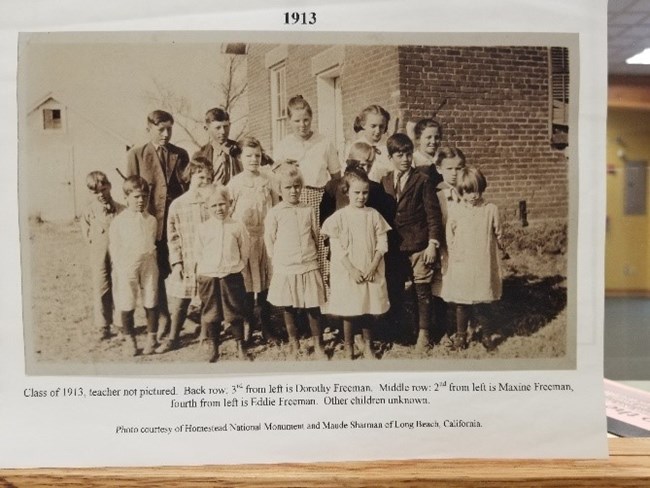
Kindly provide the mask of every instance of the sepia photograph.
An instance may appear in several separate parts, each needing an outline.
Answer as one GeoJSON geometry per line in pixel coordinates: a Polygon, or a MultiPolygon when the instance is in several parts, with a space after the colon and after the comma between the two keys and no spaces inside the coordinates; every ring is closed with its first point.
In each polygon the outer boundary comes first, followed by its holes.
{"type": "Polygon", "coordinates": [[[311,34],[158,32],[86,33],[21,33],[18,60],[19,186],[26,370],[28,374],[178,373],[433,370],[576,369],[575,269],[577,225],[577,35],[419,34],[311,34]]]}
{"type": "MultiPolygon", "coordinates": [[[[437,469],[468,459],[483,462],[606,458],[607,450],[602,374],[606,172],[596,169],[606,154],[606,1],[580,0],[569,10],[530,0],[492,0],[453,3],[437,0],[428,4],[386,2],[289,6],[274,2],[221,5],[199,2],[180,10],[172,3],[78,8],[14,9],[15,25],[0,48],[7,60],[5,149],[17,175],[6,180],[3,228],[6,235],[0,359],[1,381],[0,464],[8,469],[42,468],[35,476],[82,473],[120,479],[162,467],[186,477],[217,478],[231,468],[239,479],[258,479],[255,466],[275,477],[289,462],[306,468],[311,484],[353,466],[356,478],[427,480],[426,466],[440,479],[456,479],[437,469]],[[386,462],[386,474],[371,471],[386,462]]],[[[290,472],[280,478],[301,481],[290,472]]]]}

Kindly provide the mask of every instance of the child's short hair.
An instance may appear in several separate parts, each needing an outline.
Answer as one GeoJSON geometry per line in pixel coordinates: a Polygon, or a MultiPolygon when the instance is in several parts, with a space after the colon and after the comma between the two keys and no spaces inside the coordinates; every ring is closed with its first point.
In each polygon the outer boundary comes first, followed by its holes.
{"type": "Polygon", "coordinates": [[[171,124],[174,124],[174,120],[172,115],[168,112],[161,110],[155,110],[148,114],[147,119],[148,124],[153,125],[157,125],[161,123],[167,122],[171,122],[171,124]]]}
{"type": "Polygon", "coordinates": [[[414,145],[410,138],[406,134],[402,133],[396,133],[389,137],[386,143],[388,154],[390,158],[397,152],[406,153],[413,153],[414,149],[414,145]]]}
{"type": "Polygon", "coordinates": [[[288,163],[283,163],[279,169],[278,174],[278,179],[281,184],[288,180],[292,181],[297,180],[300,182],[301,186],[304,186],[304,180],[302,174],[298,168],[294,164],[288,163]]]}
{"type": "Polygon", "coordinates": [[[366,118],[368,114],[380,115],[384,118],[385,122],[385,126],[384,134],[387,130],[389,121],[390,121],[390,115],[384,108],[379,105],[373,104],[363,109],[356,117],[354,121],[353,129],[355,133],[361,132],[364,128],[366,122],[366,118]]]}
{"type": "Polygon", "coordinates": [[[293,111],[298,110],[305,110],[310,117],[314,116],[313,115],[312,110],[308,102],[300,95],[296,95],[289,100],[287,106],[287,111],[290,118],[293,111]]]}
{"type": "Polygon", "coordinates": [[[466,164],[466,159],[464,153],[458,148],[450,146],[441,146],[438,150],[435,165],[439,167],[443,160],[457,158],[461,159],[462,166],[466,164]]]}
{"type": "Polygon", "coordinates": [[[123,184],[123,191],[126,196],[130,195],[134,191],[139,190],[146,194],[149,194],[149,185],[147,181],[142,177],[137,175],[127,177],[123,184]]]}
{"type": "Polygon", "coordinates": [[[185,183],[189,183],[193,174],[203,171],[208,173],[212,179],[213,175],[213,167],[212,162],[208,159],[202,156],[195,156],[188,164],[184,170],[182,174],[182,179],[185,183]]]}
{"type": "Polygon", "coordinates": [[[340,188],[343,193],[347,193],[352,182],[359,181],[365,183],[369,185],[370,181],[367,174],[364,170],[359,167],[358,163],[347,166],[345,170],[341,181],[340,188]]]}
{"type": "Polygon", "coordinates": [[[362,141],[357,141],[351,146],[348,157],[346,161],[346,166],[349,166],[351,161],[356,161],[357,163],[363,161],[374,161],[376,152],[374,147],[367,143],[362,141]]]}
{"type": "Polygon", "coordinates": [[[434,119],[430,118],[426,118],[418,121],[414,128],[414,135],[416,140],[419,140],[421,136],[425,129],[433,127],[438,129],[438,133],[442,138],[443,132],[441,123],[434,119]]]}
{"type": "Polygon", "coordinates": [[[87,175],[86,182],[88,189],[92,191],[97,191],[100,187],[111,186],[111,184],[106,175],[106,174],[100,171],[92,171],[87,175]]]}
{"type": "Polygon", "coordinates": [[[214,202],[219,198],[223,199],[230,204],[232,202],[232,198],[229,191],[227,187],[223,185],[212,186],[212,189],[208,195],[206,199],[206,204],[209,205],[214,202]]]}
{"type": "Polygon", "coordinates": [[[251,136],[245,136],[237,142],[239,153],[241,153],[245,147],[254,148],[258,148],[263,154],[263,149],[261,144],[259,140],[251,136]]]}
{"type": "Polygon", "coordinates": [[[221,108],[216,107],[208,110],[205,115],[205,124],[209,124],[212,122],[229,122],[229,114],[225,110],[221,108]]]}
{"type": "Polygon", "coordinates": [[[485,177],[479,169],[474,167],[469,166],[461,169],[457,177],[456,189],[460,195],[474,192],[482,194],[485,190],[487,186],[487,182],[485,177]]]}

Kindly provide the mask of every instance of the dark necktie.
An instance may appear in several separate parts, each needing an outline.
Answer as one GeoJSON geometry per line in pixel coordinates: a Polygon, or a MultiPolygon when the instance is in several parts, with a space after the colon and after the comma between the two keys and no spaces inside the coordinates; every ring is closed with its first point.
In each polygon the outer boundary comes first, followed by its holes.
{"type": "Polygon", "coordinates": [[[395,178],[395,191],[396,199],[399,201],[402,191],[402,178],[405,172],[397,172],[395,178]]]}
{"type": "Polygon", "coordinates": [[[224,185],[227,184],[230,178],[230,172],[229,157],[226,149],[222,146],[220,148],[221,152],[214,157],[214,181],[220,183],[224,185]]]}
{"type": "Polygon", "coordinates": [[[165,147],[163,146],[159,146],[157,150],[157,152],[161,165],[161,167],[166,178],[168,177],[168,162],[167,151],[165,147]]]}

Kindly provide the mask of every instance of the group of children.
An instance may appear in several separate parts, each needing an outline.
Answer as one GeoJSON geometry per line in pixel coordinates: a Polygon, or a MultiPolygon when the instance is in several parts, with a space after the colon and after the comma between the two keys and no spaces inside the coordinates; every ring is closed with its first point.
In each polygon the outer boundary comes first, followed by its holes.
{"type": "Polygon", "coordinates": [[[179,335],[192,302],[200,308],[200,340],[211,344],[210,362],[218,361],[222,323],[229,326],[240,359],[250,358],[247,346],[256,323],[254,309],[257,300],[262,338],[269,343],[279,343],[270,326],[271,305],[281,308],[291,356],[299,354],[299,322],[306,315],[312,339],[311,353],[318,359],[328,358],[323,343],[322,311],[342,319],[345,358],[356,358],[354,334],[362,332],[364,358],[376,358],[374,330],[382,323],[387,341],[405,337],[403,311],[405,291],[414,290],[418,324],[412,338],[418,351],[425,351],[446,336],[449,348],[462,350],[468,346],[468,324],[483,326],[483,346],[492,351],[501,339],[489,319],[489,304],[501,297],[498,248],[501,234],[498,209],[481,198],[487,184],[482,171],[466,165],[463,153],[454,147],[441,147],[442,128],[436,120],[426,118],[414,126],[417,150],[408,135],[396,132],[380,147],[391,116],[378,104],[364,108],[353,124],[359,137],[350,147],[343,172],[332,142],[311,130],[312,110],[300,95],[289,100],[287,114],[293,133],[280,142],[271,161],[256,138],[245,137],[236,143],[228,139],[229,117],[221,108],[207,111],[205,128],[211,141],[188,160],[169,142],[173,117],[159,110],[148,116],[149,145],[138,149],[143,156],[131,169],[123,185],[127,208],[112,200],[110,183],[103,173],[95,171],[88,175],[88,187],[95,197],[82,218],[86,238],[90,243],[95,299],[95,316],[104,338],[111,337],[113,301],[134,354],[139,354],[133,322],[136,297],[141,294],[147,322],[147,341],[142,354],[165,353],[180,347],[179,335]],[[448,303],[454,304],[455,327],[447,326],[448,303]],[[174,197],[171,184],[175,174],[182,191],[174,197]],[[175,166],[168,165],[171,152],[177,153],[175,166]],[[168,322],[159,320],[164,310],[169,316],[168,322]],[[165,178],[156,181],[154,169],[165,178]]]}

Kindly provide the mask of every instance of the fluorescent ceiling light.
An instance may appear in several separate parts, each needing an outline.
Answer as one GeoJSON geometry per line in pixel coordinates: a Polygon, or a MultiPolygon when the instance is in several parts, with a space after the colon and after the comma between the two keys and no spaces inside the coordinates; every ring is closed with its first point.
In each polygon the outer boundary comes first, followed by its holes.
{"type": "Polygon", "coordinates": [[[650,48],[645,48],[642,52],[638,53],[631,57],[625,60],[627,64],[641,64],[646,65],[650,64],[650,48]]]}

